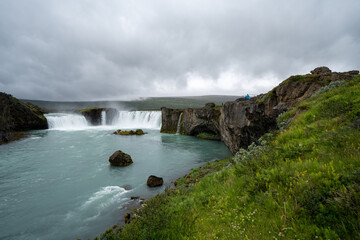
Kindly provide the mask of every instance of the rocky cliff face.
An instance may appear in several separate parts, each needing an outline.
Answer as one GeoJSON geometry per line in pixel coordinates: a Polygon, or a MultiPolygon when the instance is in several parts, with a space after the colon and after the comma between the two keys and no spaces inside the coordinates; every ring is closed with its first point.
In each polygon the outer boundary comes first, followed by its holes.
{"type": "Polygon", "coordinates": [[[359,71],[353,71],[341,73],[333,72],[328,67],[319,67],[310,72],[312,74],[292,76],[287,79],[275,88],[266,94],[255,97],[247,101],[239,99],[234,102],[227,102],[221,109],[220,124],[221,140],[226,144],[233,154],[237,152],[240,148],[245,148],[253,142],[255,142],[265,133],[276,128],[276,120],[278,115],[288,110],[301,101],[312,96],[317,91],[322,87],[327,85],[331,82],[336,81],[343,80],[347,81],[353,79],[353,77],[359,74],[359,71]]]}
{"type": "Polygon", "coordinates": [[[183,129],[183,133],[187,135],[197,135],[200,133],[209,133],[215,135],[219,135],[220,133],[219,123],[220,111],[215,108],[215,103],[207,103],[204,108],[197,109],[189,108],[184,110],[182,127],[183,129]]]}
{"type": "Polygon", "coordinates": [[[161,107],[162,117],[162,124],[160,132],[165,133],[176,133],[178,124],[180,117],[181,113],[183,113],[183,110],[178,109],[174,109],[168,108],[163,107],[162,109],[161,107]]]}
{"type": "MultiPolygon", "coordinates": [[[[336,81],[343,80],[347,81],[353,79],[353,77],[359,74],[359,71],[351,71],[342,73],[332,72],[328,67],[321,67],[313,70],[311,74],[292,76],[287,79],[275,88],[266,94],[263,94],[248,100],[244,99],[238,99],[233,102],[226,102],[220,109],[220,111],[216,110],[214,104],[207,104],[204,108],[198,109],[185,109],[182,122],[183,134],[192,135],[196,135],[201,132],[207,132],[216,134],[220,134],[221,138],[234,155],[240,148],[245,148],[253,142],[255,142],[265,133],[277,127],[276,120],[278,115],[288,110],[304,99],[308,98],[322,87],[327,85],[331,82],[336,81]]],[[[170,123],[169,117],[170,115],[173,128],[178,120],[175,115],[171,115],[168,109],[163,109],[163,126],[170,123]]]]}
{"type": "Polygon", "coordinates": [[[187,135],[197,135],[200,133],[209,133],[215,135],[220,135],[219,124],[220,111],[215,108],[215,103],[208,103],[202,108],[188,108],[183,110],[166,108],[161,108],[162,112],[162,124],[161,133],[177,133],[178,124],[180,123],[180,133],[187,135]]]}
{"type": "Polygon", "coordinates": [[[247,101],[226,102],[221,109],[220,122],[219,120],[221,139],[227,146],[234,155],[240,148],[246,147],[252,143],[257,141],[264,133],[276,128],[276,114],[268,112],[270,104],[270,102],[266,104],[257,102],[259,98],[253,98],[247,101]]]}
{"type": "Polygon", "coordinates": [[[47,121],[43,114],[43,111],[38,107],[32,104],[23,102],[5,93],[0,93],[0,133],[1,137],[0,140],[0,144],[5,143],[9,141],[15,140],[16,136],[19,136],[15,132],[30,130],[40,129],[44,129],[48,128],[47,121]]]}

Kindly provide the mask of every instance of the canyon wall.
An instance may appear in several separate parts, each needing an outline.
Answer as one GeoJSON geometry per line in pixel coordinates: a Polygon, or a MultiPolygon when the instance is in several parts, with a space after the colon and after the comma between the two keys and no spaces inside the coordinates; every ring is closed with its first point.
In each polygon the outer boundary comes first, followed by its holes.
{"type": "Polygon", "coordinates": [[[332,82],[342,80],[349,81],[355,76],[359,74],[359,71],[352,71],[340,73],[332,72],[328,67],[319,67],[310,72],[312,74],[291,76],[269,92],[249,99],[241,98],[235,101],[226,103],[222,106],[216,107],[215,104],[207,104],[205,107],[197,109],[190,108],[182,110],[176,109],[162,108],[162,121],[163,127],[161,132],[171,133],[175,133],[181,112],[183,113],[180,126],[182,134],[195,136],[202,132],[220,135],[221,141],[223,141],[234,155],[240,148],[245,148],[253,142],[257,142],[264,133],[277,128],[276,122],[278,115],[290,109],[299,102],[311,96],[322,87],[327,85],[332,82]]]}

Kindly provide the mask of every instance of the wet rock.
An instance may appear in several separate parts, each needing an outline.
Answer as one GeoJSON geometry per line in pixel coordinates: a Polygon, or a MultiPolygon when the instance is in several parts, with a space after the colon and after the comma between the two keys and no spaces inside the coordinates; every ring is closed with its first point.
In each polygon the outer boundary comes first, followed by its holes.
{"type": "Polygon", "coordinates": [[[132,188],[132,186],[127,184],[127,185],[120,186],[126,190],[131,190],[132,188]]]}
{"type": "Polygon", "coordinates": [[[143,129],[138,129],[134,131],[135,130],[125,130],[127,131],[119,129],[117,131],[113,132],[113,134],[120,135],[138,135],[138,136],[146,134],[147,133],[142,130],[143,129]]]}
{"type": "Polygon", "coordinates": [[[118,150],[111,155],[109,159],[110,165],[115,166],[127,166],[133,163],[131,156],[119,150],[118,150]]]}
{"type": "Polygon", "coordinates": [[[147,185],[150,187],[155,187],[163,185],[163,178],[152,175],[150,176],[149,177],[147,181],[147,185]]]}
{"type": "Polygon", "coordinates": [[[163,107],[162,109],[161,107],[162,117],[162,124],[160,132],[163,133],[176,133],[179,119],[181,114],[184,111],[179,109],[175,109],[167,108],[163,107]]]}
{"type": "Polygon", "coordinates": [[[104,108],[94,107],[93,108],[89,108],[77,110],[75,111],[81,114],[85,117],[87,121],[91,123],[91,125],[97,126],[95,125],[101,125],[101,117],[102,111],[106,110],[104,108]]]}
{"type": "Polygon", "coordinates": [[[133,200],[137,200],[141,198],[138,196],[131,196],[130,199],[133,200]]]}
{"type": "Polygon", "coordinates": [[[74,112],[76,112],[82,115],[86,118],[87,121],[91,123],[91,125],[97,126],[102,124],[102,112],[105,111],[106,115],[106,124],[110,124],[115,116],[119,113],[118,112],[117,110],[112,108],[108,108],[92,107],[93,108],[79,109],[74,112]]]}

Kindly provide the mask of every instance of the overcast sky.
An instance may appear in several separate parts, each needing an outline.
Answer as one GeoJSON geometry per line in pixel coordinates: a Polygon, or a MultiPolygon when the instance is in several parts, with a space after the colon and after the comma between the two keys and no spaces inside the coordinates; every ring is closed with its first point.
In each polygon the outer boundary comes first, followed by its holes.
{"type": "Polygon", "coordinates": [[[10,93],[19,98],[50,100],[120,100],[154,96],[211,95],[237,95],[265,93],[290,75],[304,74],[318,66],[327,66],[334,71],[346,71],[360,68],[360,0],[250,0],[184,0],[178,1],[162,0],[0,0],[0,91],[10,93]]]}

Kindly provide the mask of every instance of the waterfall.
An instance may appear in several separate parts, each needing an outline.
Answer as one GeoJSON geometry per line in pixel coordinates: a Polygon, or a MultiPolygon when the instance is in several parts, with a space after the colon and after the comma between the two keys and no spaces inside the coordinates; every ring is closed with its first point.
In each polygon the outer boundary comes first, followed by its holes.
{"type": "Polygon", "coordinates": [[[115,129],[115,128],[130,129],[136,129],[140,128],[151,129],[161,129],[161,111],[119,111],[113,116],[106,116],[106,111],[102,111],[101,116],[101,126],[93,126],[88,122],[84,116],[78,114],[72,113],[55,113],[45,114],[46,119],[47,118],[49,129],[64,130],[82,130],[92,128],[100,127],[104,128],[105,127],[115,129]]]}
{"type": "Polygon", "coordinates": [[[101,114],[101,125],[105,126],[106,124],[106,111],[102,111],[101,114]]]}
{"type": "Polygon", "coordinates": [[[118,128],[132,129],[137,128],[160,129],[161,127],[161,111],[119,111],[117,115],[112,120],[111,125],[115,126],[118,128]]]}
{"type": "Polygon", "coordinates": [[[52,113],[48,114],[44,114],[48,122],[49,128],[49,129],[70,130],[84,129],[88,127],[89,124],[87,122],[84,116],[78,114],[60,113],[52,113]]]}
{"type": "Polygon", "coordinates": [[[179,135],[181,130],[181,122],[183,113],[182,111],[179,117],[179,119],[177,125],[177,129],[176,134],[179,135]]]}

